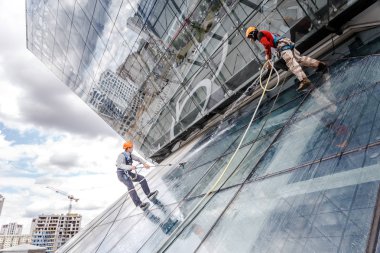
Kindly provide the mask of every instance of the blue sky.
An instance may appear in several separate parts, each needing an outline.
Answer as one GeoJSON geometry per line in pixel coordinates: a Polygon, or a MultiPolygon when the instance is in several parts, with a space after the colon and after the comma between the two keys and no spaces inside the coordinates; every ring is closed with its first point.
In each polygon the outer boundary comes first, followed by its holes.
{"type": "Polygon", "coordinates": [[[2,132],[5,137],[5,139],[12,142],[12,145],[25,144],[40,144],[46,141],[47,137],[48,136],[44,136],[44,134],[40,132],[35,129],[28,129],[28,130],[24,132],[19,132],[21,131],[17,129],[7,128],[1,121],[0,123],[0,128],[1,134],[2,132]]]}

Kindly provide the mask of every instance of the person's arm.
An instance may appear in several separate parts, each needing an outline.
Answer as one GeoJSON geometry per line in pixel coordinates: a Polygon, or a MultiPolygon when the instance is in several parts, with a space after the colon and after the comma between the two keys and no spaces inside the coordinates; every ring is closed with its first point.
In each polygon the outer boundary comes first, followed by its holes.
{"type": "Polygon", "coordinates": [[[121,152],[118,157],[116,163],[116,167],[121,169],[124,170],[132,170],[136,169],[136,167],[132,165],[127,165],[125,162],[125,158],[123,154],[121,152]]]}
{"type": "Polygon", "coordinates": [[[267,37],[264,36],[261,40],[261,42],[263,45],[265,49],[266,59],[266,60],[270,60],[272,58],[271,51],[271,47],[270,42],[267,38],[267,37]]]}
{"type": "Polygon", "coordinates": [[[271,51],[272,44],[271,44],[268,32],[264,31],[260,31],[258,35],[259,40],[260,42],[264,47],[266,56],[266,60],[270,60],[272,58],[271,51]]]}
{"type": "Polygon", "coordinates": [[[138,157],[134,155],[133,158],[133,160],[139,162],[141,164],[143,164],[146,169],[150,168],[149,164],[143,159],[138,157]]]}

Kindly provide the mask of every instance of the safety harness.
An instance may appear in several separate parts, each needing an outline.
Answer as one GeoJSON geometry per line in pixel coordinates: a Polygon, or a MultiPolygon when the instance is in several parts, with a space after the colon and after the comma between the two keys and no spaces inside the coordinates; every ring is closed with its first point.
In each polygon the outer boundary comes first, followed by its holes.
{"type": "MultiPolygon", "coordinates": [[[[125,160],[126,165],[132,165],[133,161],[132,158],[132,154],[128,155],[128,153],[124,151],[123,153],[122,151],[123,156],[124,154],[125,160]]],[[[135,174],[135,176],[131,175],[129,169],[128,171],[124,171],[125,175],[126,175],[132,179],[133,180],[137,179],[137,173],[133,173],[135,174]]]]}
{"type": "Polygon", "coordinates": [[[276,51],[281,52],[287,50],[293,50],[295,46],[293,42],[292,42],[283,35],[276,34],[272,33],[273,38],[274,42],[274,47],[278,50],[276,51]],[[278,49],[278,45],[280,41],[284,43],[286,43],[286,45],[282,46],[279,48],[278,49]]]}

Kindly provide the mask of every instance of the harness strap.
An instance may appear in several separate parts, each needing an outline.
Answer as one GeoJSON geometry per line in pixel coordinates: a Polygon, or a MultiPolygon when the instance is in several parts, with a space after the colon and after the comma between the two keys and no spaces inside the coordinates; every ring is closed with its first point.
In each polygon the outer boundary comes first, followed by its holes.
{"type": "MultiPolygon", "coordinates": [[[[132,165],[133,161],[132,156],[132,154],[128,155],[126,151],[122,152],[125,158],[125,163],[128,165],[132,165]]],[[[131,178],[132,180],[136,180],[138,176],[138,175],[139,174],[135,173],[134,172],[135,176],[130,175],[129,172],[124,170],[124,172],[126,176],[131,178]]]]}
{"type": "Polygon", "coordinates": [[[282,51],[289,50],[293,50],[295,48],[295,44],[288,38],[284,37],[281,37],[278,41],[277,50],[280,54],[282,51]]]}
{"type": "Polygon", "coordinates": [[[277,48],[278,44],[278,43],[281,39],[286,38],[282,35],[281,37],[279,34],[274,34],[272,33],[273,38],[274,42],[273,43],[275,48],[277,48]]]}
{"type": "Polygon", "coordinates": [[[287,45],[283,46],[277,50],[280,52],[287,50],[293,50],[294,49],[294,45],[287,45]]]}
{"type": "Polygon", "coordinates": [[[121,153],[124,155],[126,164],[128,165],[132,165],[133,160],[132,159],[132,154],[128,155],[127,152],[125,152],[125,151],[121,153]]]}

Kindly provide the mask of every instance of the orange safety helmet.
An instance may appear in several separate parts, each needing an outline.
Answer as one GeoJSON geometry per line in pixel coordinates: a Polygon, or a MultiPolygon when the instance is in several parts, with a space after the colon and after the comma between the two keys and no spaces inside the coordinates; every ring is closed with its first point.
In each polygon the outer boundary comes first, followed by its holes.
{"type": "Polygon", "coordinates": [[[254,33],[257,32],[258,32],[257,27],[253,26],[249,27],[248,27],[246,31],[246,38],[250,38],[254,39],[254,33]]]}
{"type": "Polygon", "coordinates": [[[133,142],[130,140],[126,141],[123,145],[123,149],[132,148],[133,146],[133,142]]]}

